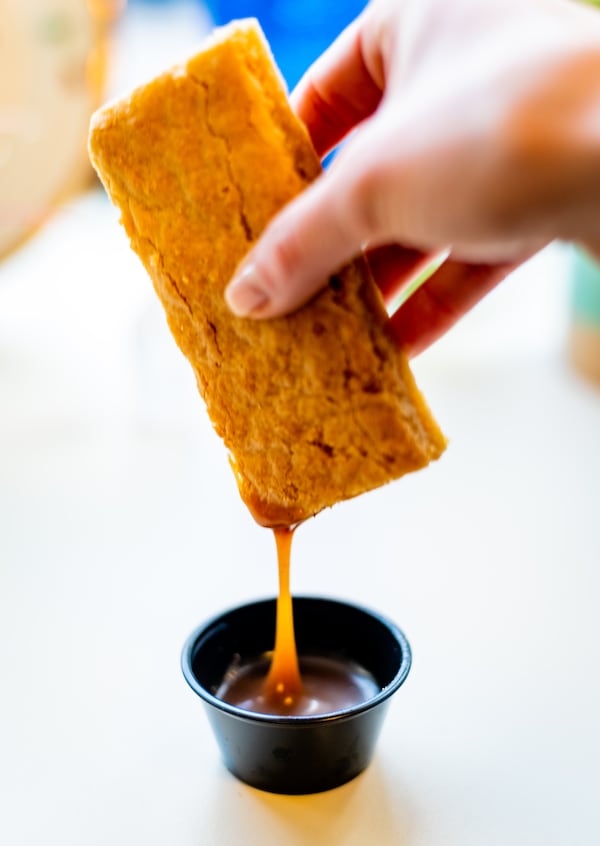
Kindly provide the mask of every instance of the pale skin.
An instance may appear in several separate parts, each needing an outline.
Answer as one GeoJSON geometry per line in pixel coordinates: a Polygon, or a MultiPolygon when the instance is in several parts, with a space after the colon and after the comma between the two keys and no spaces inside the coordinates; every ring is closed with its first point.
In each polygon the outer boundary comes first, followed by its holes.
{"type": "Polygon", "coordinates": [[[306,125],[320,157],[347,139],[330,168],[274,219],[238,270],[225,295],[235,314],[260,319],[291,312],[312,297],[332,273],[362,250],[367,250],[374,276],[388,305],[432,260],[446,257],[440,267],[389,319],[398,342],[413,356],[429,346],[522,262],[555,239],[578,242],[600,258],[600,12],[567,0],[375,0],[306,73],[292,97],[293,107],[306,125]]]}

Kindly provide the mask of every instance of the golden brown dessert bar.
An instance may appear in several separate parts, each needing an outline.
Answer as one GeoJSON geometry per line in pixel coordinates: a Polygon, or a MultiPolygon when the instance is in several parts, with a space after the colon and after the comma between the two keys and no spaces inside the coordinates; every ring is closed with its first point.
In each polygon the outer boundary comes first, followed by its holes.
{"type": "Polygon", "coordinates": [[[198,55],[94,115],[90,136],[90,157],[112,199],[121,211],[123,224],[162,301],[172,333],[192,366],[215,429],[227,445],[242,497],[259,523],[269,526],[294,524],[337,502],[355,496],[423,467],[442,453],[446,442],[416,387],[406,358],[387,334],[387,317],[377,289],[362,258],[339,272],[311,302],[290,316],[266,321],[236,318],[229,310],[222,294],[236,267],[274,214],[321,172],[320,164],[305,130],[289,107],[286,91],[257,22],[239,21],[216,31],[198,55]]]}

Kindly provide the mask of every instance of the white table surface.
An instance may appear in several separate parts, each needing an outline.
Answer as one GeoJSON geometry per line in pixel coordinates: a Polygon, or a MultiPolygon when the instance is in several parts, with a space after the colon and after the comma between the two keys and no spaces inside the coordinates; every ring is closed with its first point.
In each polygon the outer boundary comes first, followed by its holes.
{"type": "Polygon", "coordinates": [[[278,797],[247,788],[225,772],[201,705],[180,676],[179,650],[194,625],[231,604],[275,593],[275,549],[269,533],[254,524],[239,500],[223,449],[208,423],[188,366],[175,348],[150,285],[103,195],[95,190],[64,209],[26,247],[0,265],[0,840],[7,846],[159,846],[235,846],[242,844],[377,846],[587,846],[600,840],[600,614],[600,394],[571,372],[564,354],[567,280],[563,250],[550,249],[505,283],[451,334],[414,363],[418,380],[451,442],[446,455],[427,470],[329,511],[301,527],[294,541],[292,592],[333,595],[370,605],[395,619],[407,633],[415,653],[411,675],[392,703],[372,767],[348,785],[323,795],[278,797]]]}

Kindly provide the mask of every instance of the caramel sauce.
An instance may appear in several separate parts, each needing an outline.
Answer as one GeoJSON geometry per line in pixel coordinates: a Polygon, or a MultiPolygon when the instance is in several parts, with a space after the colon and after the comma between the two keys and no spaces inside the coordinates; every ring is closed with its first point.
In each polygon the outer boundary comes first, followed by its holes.
{"type": "Polygon", "coordinates": [[[227,702],[248,711],[283,716],[305,716],[332,713],[369,700],[379,692],[380,688],[370,673],[356,663],[334,657],[313,655],[300,657],[299,663],[302,679],[302,691],[294,696],[284,697],[271,697],[266,689],[265,678],[269,667],[270,659],[267,655],[231,670],[217,692],[217,696],[227,702]]]}
{"type": "Polygon", "coordinates": [[[218,697],[245,710],[276,715],[293,716],[331,713],[365,701],[373,697],[380,689],[372,675],[356,663],[343,659],[324,655],[298,656],[295,639],[292,600],[290,589],[290,564],[291,546],[295,527],[274,529],[278,557],[279,591],[277,601],[275,644],[274,651],[261,656],[243,665],[230,667],[217,692],[218,697]]]}
{"type": "Polygon", "coordinates": [[[303,690],[296,645],[294,629],[292,599],[290,589],[290,569],[291,547],[295,527],[273,529],[277,550],[279,586],[277,602],[275,645],[271,666],[264,684],[264,695],[275,707],[282,706],[288,709],[293,703],[295,698],[302,695],[303,690]]]}

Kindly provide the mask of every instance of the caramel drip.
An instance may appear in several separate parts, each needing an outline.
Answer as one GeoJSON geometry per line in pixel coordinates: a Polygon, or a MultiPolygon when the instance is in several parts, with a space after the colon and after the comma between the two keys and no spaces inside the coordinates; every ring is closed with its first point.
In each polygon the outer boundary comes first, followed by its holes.
{"type": "Polygon", "coordinates": [[[290,561],[291,547],[295,526],[273,529],[277,548],[279,583],[279,590],[277,602],[275,646],[272,662],[264,686],[264,694],[270,701],[280,703],[286,707],[291,706],[296,698],[302,695],[303,689],[300,673],[294,631],[292,600],[290,589],[290,561]]]}

